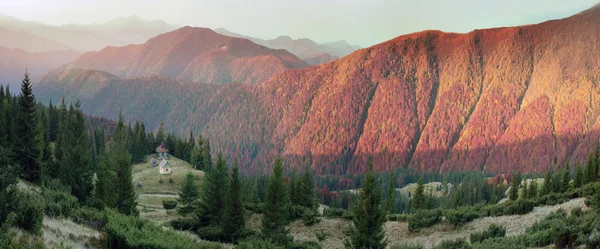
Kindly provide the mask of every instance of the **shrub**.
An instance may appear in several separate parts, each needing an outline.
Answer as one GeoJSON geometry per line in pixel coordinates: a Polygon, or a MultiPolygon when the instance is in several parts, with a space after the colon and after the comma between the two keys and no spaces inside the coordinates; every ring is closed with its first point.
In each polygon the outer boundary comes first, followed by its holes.
{"type": "Polygon", "coordinates": [[[172,178],[169,178],[169,183],[171,184],[175,183],[174,182],[172,178]]]}
{"type": "Polygon", "coordinates": [[[170,210],[175,209],[177,205],[177,201],[173,200],[163,200],[162,203],[163,207],[168,210],[170,210]]]}
{"type": "Polygon", "coordinates": [[[420,210],[414,214],[408,215],[408,227],[410,232],[415,232],[422,228],[429,227],[434,225],[440,222],[442,217],[442,212],[438,209],[431,210],[420,210]]]}
{"type": "Polygon", "coordinates": [[[163,184],[164,182],[164,181],[161,177],[158,182],[159,184],[163,184]]]}
{"type": "Polygon", "coordinates": [[[46,215],[53,217],[63,216],[64,217],[69,217],[74,210],[78,207],[78,202],[77,198],[70,194],[62,191],[53,190],[49,189],[44,189],[42,192],[45,202],[45,211],[46,215]]]}
{"type": "Polygon", "coordinates": [[[19,192],[18,196],[15,202],[15,207],[14,211],[16,215],[16,225],[34,234],[40,234],[44,215],[45,205],[44,201],[41,196],[37,193],[19,192]]]}
{"type": "Polygon", "coordinates": [[[341,218],[349,220],[351,220],[353,216],[351,212],[345,209],[339,208],[326,208],[328,209],[324,209],[323,214],[324,217],[331,218],[341,218]]]}
{"type": "Polygon", "coordinates": [[[265,239],[253,236],[253,237],[248,238],[241,241],[238,244],[235,248],[238,249],[255,249],[259,248],[264,249],[283,249],[286,247],[277,245],[270,240],[269,239],[265,239]]]}
{"type": "Polygon", "coordinates": [[[477,232],[471,233],[470,238],[471,243],[480,243],[487,239],[494,238],[504,237],[506,233],[506,229],[503,227],[495,224],[491,224],[493,225],[490,225],[487,231],[477,232]]]}
{"type": "Polygon", "coordinates": [[[464,249],[473,248],[466,240],[461,238],[462,239],[450,240],[446,240],[441,242],[438,246],[434,247],[436,249],[464,249]]]}
{"type": "Polygon", "coordinates": [[[318,214],[316,211],[308,209],[305,209],[302,215],[302,220],[304,225],[307,226],[311,226],[319,222],[321,220],[319,219],[318,218],[318,214]]]}
{"type": "Polygon", "coordinates": [[[221,244],[205,242],[198,242],[186,236],[178,234],[172,231],[164,230],[150,222],[136,217],[128,216],[123,215],[114,211],[107,211],[106,236],[108,248],[136,248],[159,249],[182,248],[201,249],[223,248],[221,244]]]}
{"type": "Polygon", "coordinates": [[[303,242],[294,242],[292,243],[288,246],[285,248],[294,249],[321,249],[322,247],[317,242],[313,241],[307,241],[303,242]]]}
{"type": "Polygon", "coordinates": [[[580,216],[583,214],[582,208],[580,207],[575,207],[577,208],[573,208],[571,211],[571,215],[579,217],[580,216]]]}
{"type": "Polygon", "coordinates": [[[394,245],[389,248],[393,249],[423,249],[423,246],[419,245],[394,245]]]}
{"type": "Polygon", "coordinates": [[[535,205],[533,201],[520,199],[516,201],[508,201],[504,203],[500,204],[490,205],[486,206],[481,209],[481,214],[485,216],[493,216],[512,215],[516,215],[525,214],[530,212],[534,209],[535,205]]]}
{"type": "Polygon", "coordinates": [[[387,220],[389,221],[406,222],[408,218],[408,215],[406,214],[392,214],[387,216],[387,220]]]}
{"type": "Polygon", "coordinates": [[[180,218],[170,221],[170,224],[174,229],[186,231],[196,231],[198,228],[196,222],[193,218],[180,218]]]}
{"type": "Polygon", "coordinates": [[[87,207],[81,207],[74,210],[71,216],[73,221],[79,224],[84,224],[89,226],[97,230],[105,227],[106,219],[105,211],[87,207]]]}
{"type": "Polygon", "coordinates": [[[318,240],[322,242],[323,241],[327,239],[328,233],[325,232],[321,230],[317,231],[316,230],[315,234],[318,240]]]}
{"type": "Polygon", "coordinates": [[[480,217],[480,213],[477,209],[476,207],[470,206],[463,206],[465,207],[461,207],[454,209],[446,210],[444,213],[446,220],[456,227],[480,217]]]}
{"type": "Polygon", "coordinates": [[[243,205],[245,209],[251,211],[255,213],[263,213],[264,208],[264,204],[260,203],[244,203],[243,205]]]}
{"type": "Polygon", "coordinates": [[[197,233],[199,237],[206,240],[215,241],[219,241],[224,240],[226,241],[231,238],[225,234],[224,233],[223,228],[219,226],[208,226],[206,227],[200,227],[197,229],[197,233]]]}

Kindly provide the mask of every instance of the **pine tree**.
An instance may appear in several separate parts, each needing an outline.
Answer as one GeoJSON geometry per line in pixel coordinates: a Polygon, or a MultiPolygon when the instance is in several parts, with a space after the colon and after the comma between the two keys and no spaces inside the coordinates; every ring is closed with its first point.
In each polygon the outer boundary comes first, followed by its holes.
{"type": "Polygon", "coordinates": [[[568,160],[563,171],[562,177],[561,192],[563,192],[563,193],[569,190],[570,186],[571,177],[570,166],[568,160]]]}
{"type": "Polygon", "coordinates": [[[195,177],[193,173],[186,173],[184,180],[181,185],[179,193],[179,198],[176,200],[183,205],[178,209],[178,213],[184,215],[184,216],[192,212],[193,212],[193,208],[192,204],[199,198],[200,194],[200,190],[196,182],[195,177]]]}
{"type": "MultiPolygon", "coordinates": [[[[372,171],[372,163],[369,166],[369,172],[362,183],[358,201],[354,205],[352,210],[353,214],[353,218],[352,225],[349,231],[348,236],[344,241],[345,248],[368,249],[382,249],[386,247],[388,242],[385,238],[385,232],[383,228],[383,225],[385,221],[385,212],[380,204],[381,200],[381,193],[375,185],[376,178],[372,171]]],[[[422,180],[420,180],[420,185],[422,185],[422,180]]]]}
{"type": "Polygon", "coordinates": [[[548,194],[551,193],[552,189],[552,174],[549,168],[545,175],[544,181],[540,195],[543,196],[548,194]]]}
{"type": "Polygon", "coordinates": [[[190,162],[195,169],[198,170],[203,170],[205,152],[204,154],[204,142],[201,136],[200,136],[198,140],[198,144],[193,146],[193,148],[191,154],[190,162]]]}
{"type": "Polygon", "coordinates": [[[110,207],[116,207],[117,199],[118,196],[116,186],[115,187],[116,177],[115,158],[112,153],[116,150],[114,149],[108,149],[100,153],[98,159],[98,165],[96,173],[97,175],[97,181],[95,187],[95,191],[94,195],[95,199],[104,205],[110,207]]]}
{"type": "Polygon", "coordinates": [[[413,213],[421,209],[425,209],[427,205],[426,201],[426,197],[424,193],[424,186],[423,179],[421,178],[418,183],[418,185],[413,198],[412,203],[411,210],[413,213]]]}
{"type": "Polygon", "coordinates": [[[189,138],[186,145],[185,146],[184,160],[188,162],[191,162],[191,155],[196,143],[195,142],[193,131],[191,129],[190,133],[189,138]]]}
{"type": "Polygon", "coordinates": [[[164,132],[164,128],[163,121],[161,121],[159,125],[158,131],[156,135],[155,143],[153,147],[155,148],[159,146],[161,143],[165,143],[166,142],[164,132]]]}
{"type": "Polygon", "coordinates": [[[227,166],[225,160],[219,152],[217,158],[215,170],[207,171],[206,170],[203,184],[201,190],[200,198],[195,209],[195,216],[199,226],[220,226],[225,208],[225,198],[227,191],[228,178],[227,175],[227,166]]]}
{"type": "Polygon", "coordinates": [[[155,143],[156,145],[154,134],[155,133],[151,132],[147,135],[147,153],[149,153],[150,154],[155,152],[155,147],[156,149],[155,143]]]}
{"type": "Polygon", "coordinates": [[[521,182],[521,178],[519,173],[513,173],[512,175],[512,179],[511,188],[509,192],[509,199],[515,201],[513,200],[517,200],[519,196],[519,189],[521,182]]]}
{"type": "Polygon", "coordinates": [[[113,145],[112,157],[114,157],[113,161],[116,169],[116,180],[115,184],[117,194],[116,201],[116,207],[119,212],[128,215],[138,215],[137,207],[136,195],[134,191],[134,187],[132,181],[132,167],[131,158],[127,148],[127,133],[122,114],[120,114],[118,124],[113,136],[111,144],[113,145]]]}
{"type": "Polygon", "coordinates": [[[238,168],[236,164],[232,170],[231,175],[229,181],[230,182],[228,198],[227,203],[227,212],[224,221],[224,233],[230,236],[231,241],[236,242],[240,237],[245,225],[244,215],[244,211],[240,197],[240,185],[238,173],[238,168]]]}
{"type": "Polygon", "coordinates": [[[538,185],[536,180],[532,180],[530,183],[530,187],[529,185],[527,196],[528,194],[529,199],[533,199],[537,197],[538,193],[538,185]]]}
{"type": "Polygon", "coordinates": [[[269,179],[268,189],[262,223],[262,233],[267,237],[271,239],[278,244],[283,245],[287,245],[292,240],[289,235],[289,231],[285,227],[288,222],[288,217],[289,215],[287,203],[288,202],[285,187],[285,182],[283,178],[283,166],[281,158],[276,158],[274,162],[273,172],[269,179]]]}
{"type": "Polygon", "coordinates": [[[597,180],[597,176],[598,168],[597,170],[598,164],[598,157],[597,148],[596,150],[591,153],[590,152],[589,158],[587,164],[585,175],[585,183],[589,183],[594,182],[597,180]]]}
{"type": "Polygon", "coordinates": [[[394,178],[392,177],[389,182],[385,200],[385,210],[390,214],[395,214],[396,212],[396,204],[395,195],[394,178]]]}
{"type": "Polygon", "coordinates": [[[203,171],[207,172],[208,171],[212,171],[213,163],[211,155],[211,151],[210,142],[207,138],[206,141],[204,143],[204,148],[203,150],[204,154],[203,158],[204,162],[202,166],[203,171]]]}
{"type": "Polygon", "coordinates": [[[41,169],[41,180],[48,179],[49,175],[48,169],[56,168],[51,164],[53,164],[52,155],[50,144],[49,129],[49,120],[47,117],[47,111],[43,108],[40,113],[37,130],[38,130],[38,136],[36,144],[38,145],[38,149],[40,152],[40,156],[39,160],[41,169]]]}
{"type": "Polygon", "coordinates": [[[578,188],[582,187],[584,180],[584,175],[583,168],[582,166],[578,164],[576,167],[574,179],[574,188],[578,188]]]}
{"type": "Polygon", "coordinates": [[[300,178],[297,187],[299,196],[298,201],[299,205],[316,212],[317,206],[318,208],[316,197],[315,185],[312,173],[310,169],[306,169],[300,178]]]}
{"type": "Polygon", "coordinates": [[[15,142],[15,157],[22,168],[23,179],[33,182],[40,182],[40,165],[39,160],[40,154],[39,147],[36,143],[37,125],[38,118],[35,97],[32,91],[32,86],[29,78],[29,74],[26,71],[21,86],[21,92],[18,99],[18,112],[17,116],[18,122],[16,128],[16,137],[18,137],[15,142]]]}

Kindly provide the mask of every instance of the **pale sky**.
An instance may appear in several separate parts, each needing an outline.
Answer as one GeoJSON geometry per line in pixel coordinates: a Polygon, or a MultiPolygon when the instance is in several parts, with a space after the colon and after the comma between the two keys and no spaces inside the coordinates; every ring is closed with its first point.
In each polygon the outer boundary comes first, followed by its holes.
{"type": "Polygon", "coordinates": [[[152,20],[158,19],[174,24],[213,28],[223,28],[245,35],[266,39],[274,38],[280,35],[288,35],[294,38],[310,38],[318,42],[343,40],[365,47],[385,41],[401,35],[427,29],[433,29],[451,32],[467,32],[475,29],[536,23],[552,19],[567,17],[595,5],[600,0],[411,0],[287,0],[283,1],[273,0],[146,0],[0,0],[0,12],[26,21],[37,21],[47,24],[57,25],[71,23],[102,23],[123,16],[135,15],[152,20]]]}

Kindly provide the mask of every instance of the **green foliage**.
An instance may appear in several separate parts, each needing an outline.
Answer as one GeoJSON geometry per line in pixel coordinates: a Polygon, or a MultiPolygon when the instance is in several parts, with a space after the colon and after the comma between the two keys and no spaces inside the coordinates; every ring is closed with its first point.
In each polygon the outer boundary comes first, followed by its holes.
{"type": "Polygon", "coordinates": [[[383,225],[386,220],[386,213],[381,204],[381,193],[379,189],[376,185],[376,178],[372,171],[372,163],[369,161],[369,168],[370,170],[365,179],[363,180],[359,196],[359,200],[354,205],[352,209],[353,216],[352,225],[348,233],[348,237],[344,241],[345,248],[385,248],[388,242],[385,238],[385,232],[383,229],[383,225]]]}
{"type": "Polygon", "coordinates": [[[97,209],[84,206],[74,210],[71,215],[71,219],[76,223],[85,225],[93,228],[99,230],[105,228],[106,218],[106,213],[102,210],[97,209]]]}
{"type": "Polygon", "coordinates": [[[37,140],[40,138],[37,131],[38,125],[38,120],[36,102],[32,89],[32,84],[29,78],[29,75],[26,71],[21,86],[21,92],[19,95],[18,100],[17,125],[15,130],[16,132],[15,149],[15,158],[22,169],[23,178],[28,181],[37,183],[41,182],[41,168],[39,159],[41,155],[39,143],[43,141],[37,140]]]}
{"type": "Polygon", "coordinates": [[[394,185],[394,178],[393,178],[391,179],[390,179],[388,187],[386,192],[385,203],[385,207],[386,211],[390,214],[395,214],[396,212],[396,202],[395,195],[396,193],[394,185]]]}
{"type": "Polygon", "coordinates": [[[178,213],[184,215],[184,216],[192,212],[194,208],[193,204],[198,198],[200,194],[200,190],[196,182],[195,177],[193,173],[187,173],[184,178],[179,191],[179,198],[176,200],[183,205],[178,209],[178,213]]]}
{"type": "Polygon", "coordinates": [[[489,226],[488,230],[480,232],[477,232],[471,233],[470,238],[471,243],[480,243],[487,239],[502,237],[506,236],[506,230],[504,227],[494,224],[493,224],[489,226]]]}
{"type": "Polygon", "coordinates": [[[423,249],[423,246],[417,245],[406,245],[400,244],[402,245],[395,245],[391,246],[391,249],[423,249]]]}
{"type": "Polygon", "coordinates": [[[79,207],[78,203],[77,198],[68,193],[61,191],[44,188],[42,192],[42,195],[45,201],[45,214],[52,217],[56,217],[60,216],[65,217],[69,217],[75,209],[79,207]]]}
{"type": "Polygon", "coordinates": [[[238,167],[234,166],[232,170],[231,175],[229,181],[230,183],[228,197],[226,204],[227,204],[223,227],[225,234],[229,235],[231,241],[235,242],[241,237],[242,231],[245,227],[244,212],[241,201],[240,196],[240,185],[238,173],[238,167]]]}
{"type": "Polygon", "coordinates": [[[136,208],[137,204],[136,197],[132,180],[132,168],[131,157],[128,152],[127,145],[126,132],[122,115],[120,113],[119,118],[119,122],[112,138],[113,148],[111,152],[114,157],[113,162],[116,168],[116,193],[117,191],[116,206],[117,210],[122,213],[128,215],[138,215],[138,212],[136,208]]]}
{"type": "Polygon", "coordinates": [[[278,245],[271,240],[270,239],[266,239],[254,237],[250,237],[252,238],[245,239],[239,242],[237,246],[234,248],[239,249],[255,249],[259,248],[264,249],[283,249],[286,247],[278,245]]]}
{"type": "Polygon", "coordinates": [[[167,210],[171,210],[176,208],[177,206],[177,201],[173,200],[163,200],[162,203],[163,207],[167,210]]]}
{"type": "Polygon", "coordinates": [[[388,215],[386,220],[391,221],[406,222],[408,220],[408,216],[410,215],[404,214],[396,214],[392,215],[388,215]]]}
{"type": "Polygon", "coordinates": [[[418,210],[419,210],[427,208],[426,197],[424,193],[424,185],[422,177],[419,181],[418,185],[413,198],[411,210],[413,212],[418,212],[418,210]]]}
{"type": "Polygon", "coordinates": [[[329,234],[326,232],[321,230],[317,230],[316,232],[315,230],[315,236],[317,237],[318,241],[322,242],[326,240],[329,234]]]}
{"type": "Polygon", "coordinates": [[[271,239],[278,244],[285,245],[289,244],[292,239],[289,235],[289,230],[285,226],[288,222],[288,218],[289,214],[288,209],[288,199],[285,189],[285,182],[283,178],[283,165],[280,158],[276,158],[274,162],[273,172],[269,179],[268,190],[266,200],[266,204],[263,215],[261,232],[267,237],[271,239]]]}
{"type": "Polygon", "coordinates": [[[495,216],[510,215],[525,214],[532,211],[535,206],[534,202],[529,200],[520,200],[515,201],[511,201],[500,204],[486,206],[481,209],[482,215],[487,216],[495,216]]]}
{"type": "Polygon", "coordinates": [[[14,211],[16,215],[15,225],[28,231],[34,234],[41,234],[42,230],[41,231],[44,214],[45,204],[43,199],[38,193],[32,192],[24,192],[19,192],[14,204],[14,211]]]}
{"type": "Polygon", "coordinates": [[[449,240],[442,241],[438,246],[434,247],[434,249],[468,249],[473,247],[464,239],[462,237],[461,239],[449,240]]]}
{"type": "Polygon", "coordinates": [[[323,216],[329,218],[342,218],[348,220],[352,220],[354,216],[352,212],[348,210],[340,208],[325,208],[323,211],[323,216]]]}
{"type": "Polygon", "coordinates": [[[516,201],[519,195],[519,189],[521,182],[521,175],[518,173],[512,173],[512,178],[511,187],[509,193],[509,199],[514,201],[515,199],[516,201]]]}
{"type": "Polygon", "coordinates": [[[180,218],[170,221],[170,224],[174,229],[188,231],[196,231],[198,228],[196,222],[193,218],[183,217],[185,218],[180,218]]]}
{"type": "Polygon", "coordinates": [[[449,222],[456,227],[480,217],[481,216],[480,211],[479,212],[480,207],[468,206],[464,206],[454,209],[452,209],[444,211],[444,215],[447,221],[449,222]]]}
{"type": "Polygon", "coordinates": [[[227,196],[228,182],[227,166],[225,160],[220,153],[217,158],[215,169],[207,171],[205,171],[205,175],[200,194],[200,198],[196,205],[195,214],[197,220],[200,227],[205,226],[217,226],[221,225],[222,218],[226,210],[225,196],[227,196]]]}
{"type": "Polygon", "coordinates": [[[439,209],[434,209],[432,210],[420,210],[415,213],[408,216],[408,228],[410,232],[416,232],[423,228],[432,226],[440,222],[442,217],[442,211],[439,209]]]}
{"type": "Polygon", "coordinates": [[[113,211],[108,211],[107,215],[106,232],[107,243],[110,248],[150,248],[164,249],[173,248],[194,248],[203,249],[222,248],[222,246],[216,243],[198,242],[186,236],[177,234],[172,231],[164,230],[160,227],[155,225],[150,222],[134,217],[122,215],[113,211]]]}
{"type": "Polygon", "coordinates": [[[584,175],[583,168],[582,166],[578,164],[576,167],[575,172],[574,180],[573,182],[574,188],[579,188],[583,185],[584,181],[584,175]]]}

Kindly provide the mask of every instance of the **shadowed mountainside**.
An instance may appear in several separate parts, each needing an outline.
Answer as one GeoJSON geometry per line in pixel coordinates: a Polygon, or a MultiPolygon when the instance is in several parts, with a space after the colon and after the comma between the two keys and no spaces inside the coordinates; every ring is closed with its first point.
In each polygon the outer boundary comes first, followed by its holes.
{"type": "Polygon", "coordinates": [[[183,28],[151,38],[145,44],[120,47],[108,47],[98,52],[87,52],[69,65],[70,68],[101,70],[123,77],[129,78],[159,75],[196,83],[204,83],[223,84],[233,82],[252,84],[258,83],[265,80],[276,72],[289,68],[297,68],[309,66],[304,62],[285,50],[273,50],[253,43],[246,39],[227,37],[205,28],[182,27],[183,28]]]}
{"type": "MultiPolygon", "coordinates": [[[[366,171],[366,157],[372,157],[377,171],[384,171],[404,167],[433,171],[466,170],[483,170],[505,172],[512,170],[544,172],[547,168],[571,158],[573,162],[584,162],[598,141],[600,128],[600,75],[600,7],[595,7],[569,18],[527,26],[479,30],[464,34],[427,31],[406,35],[357,52],[327,64],[300,69],[281,71],[259,85],[230,84],[225,86],[184,83],[162,77],[127,79],[113,79],[103,87],[89,91],[87,85],[95,82],[71,81],[87,91],[83,99],[83,109],[91,114],[115,118],[121,106],[126,117],[144,120],[151,128],[164,119],[166,127],[180,133],[187,132],[190,127],[210,137],[213,149],[235,158],[246,172],[264,171],[276,155],[282,155],[293,168],[310,167],[319,174],[340,174],[366,171]]],[[[70,88],[51,90],[71,82],[59,77],[51,81],[47,75],[36,80],[38,93],[43,98],[67,95],[68,100],[83,96],[70,88]]]]}

